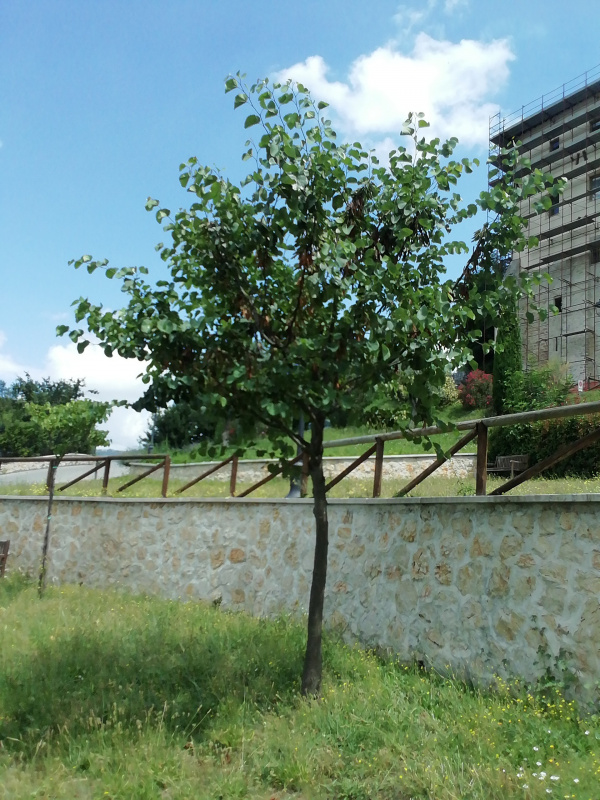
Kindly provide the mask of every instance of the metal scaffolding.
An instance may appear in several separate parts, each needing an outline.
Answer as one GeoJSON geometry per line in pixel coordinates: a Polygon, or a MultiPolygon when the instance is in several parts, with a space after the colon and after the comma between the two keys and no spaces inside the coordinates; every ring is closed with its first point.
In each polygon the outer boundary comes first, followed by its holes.
{"type": "Polygon", "coordinates": [[[564,194],[558,199],[553,199],[550,209],[538,215],[534,207],[541,197],[530,198],[522,202],[521,213],[529,222],[529,234],[538,237],[539,245],[514,255],[510,268],[511,273],[550,274],[551,282],[543,279],[535,290],[534,302],[543,309],[558,308],[543,321],[535,313],[535,322],[527,324],[526,317],[531,302],[525,300],[520,307],[524,366],[542,365],[553,359],[567,363],[574,379],[595,382],[600,374],[600,324],[598,320],[600,311],[600,126],[600,65],[505,117],[500,112],[490,119],[490,166],[501,167],[501,150],[518,144],[521,154],[530,159],[531,167],[569,179],[564,194]]]}

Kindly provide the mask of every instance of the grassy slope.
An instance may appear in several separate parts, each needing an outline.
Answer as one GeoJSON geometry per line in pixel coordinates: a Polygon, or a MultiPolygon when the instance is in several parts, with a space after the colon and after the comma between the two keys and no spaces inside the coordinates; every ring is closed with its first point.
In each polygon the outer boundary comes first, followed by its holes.
{"type": "MultiPolygon", "coordinates": [[[[341,429],[329,428],[325,429],[325,440],[327,441],[371,434],[381,432],[372,428],[355,426],[341,429]]],[[[217,456],[204,456],[193,451],[178,451],[172,454],[173,463],[187,463],[191,461],[201,461],[223,459],[235,452],[235,448],[231,447],[217,456]]],[[[385,451],[387,455],[411,454],[424,452],[423,445],[403,440],[395,440],[386,443],[385,451]]],[[[458,422],[467,419],[474,419],[486,415],[480,410],[469,412],[464,411],[459,404],[455,404],[441,413],[444,419],[454,422],[458,422]]],[[[326,449],[325,456],[336,456],[359,455],[368,448],[364,445],[326,449]]],[[[442,447],[449,448],[460,437],[455,433],[438,435],[436,439],[442,447]]],[[[268,447],[265,439],[253,447],[244,449],[244,458],[258,458],[257,452],[268,447]]],[[[163,448],[157,448],[154,452],[163,452],[163,448]]],[[[474,452],[473,447],[465,449],[474,452]]]]}
{"type": "MultiPolygon", "coordinates": [[[[509,492],[510,496],[529,495],[600,493],[600,476],[586,479],[575,477],[552,479],[539,478],[527,481],[509,492]]],[[[409,497],[475,496],[475,481],[473,477],[463,479],[445,478],[434,474],[411,492],[409,497]]],[[[229,482],[206,479],[180,495],[174,495],[177,488],[182,487],[185,481],[172,479],[169,484],[169,496],[207,498],[225,498],[229,496],[229,482]]],[[[160,497],[162,484],[160,480],[146,479],[121,493],[116,491],[128,478],[110,480],[108,495],[114,497],[160,497]]],[[[373,479],[354,479],[350,476],[333,488],[327,495],[332,498],[372,498],[373,479]]],[[[277,478],[253,493],[252,498],[284,498],[290,490],[289,481],[277,478]]],[[[12,484],[2,486],[0,495],[45,496],[47,492],[45,485],[12,484]]],[[[85,481],[58,495],[96,497],[102,495],[102,481],[85,481]]],[[[384,479],[382,486],[382,498],[392,497],[409,481],[407,479],[384,479]]],[[[508,476],[494,476],[488,477],[488,493],[506,481],[508,476]]],[[[246,482],[239,482],[237,486],[238,495],[251,485],[246,482]]]]}
{"type": "Polygon", "coordinates": [[[306,702],[298,694],[304,637],[303,627],[289,619],[259,620],[191,603],[186,604],[72,587],[50,588],[42,601],[15,577],[0,582],[0,797],[15,800],[33,797],[69,798],[209,799],[221,798],[365,800],[537,798],[557,797],[596,798],[599,778],[600,726],[596,717],[582,718],[554,687],[545,696],[499,682],[496,694],[473,690],[459,682],[378,658],[328,637],[325,644],[325,682],[322,702],[306,702]]]}

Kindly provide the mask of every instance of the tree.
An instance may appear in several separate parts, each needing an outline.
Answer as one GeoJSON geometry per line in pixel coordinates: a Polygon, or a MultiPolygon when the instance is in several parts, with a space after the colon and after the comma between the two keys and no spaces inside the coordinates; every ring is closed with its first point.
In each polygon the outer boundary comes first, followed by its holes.
{"type": "Polygon", "coordinates": [[[215,420],[208,417],[200,402],[191,402],[181,401],[176,404],[161,410],[154,415],[143,441],[147,443],[153,442],[157,445],[162,445],[168,448],[180,449],[190,445],[198,444],[209,438],[214,437],[216,427],[215,420]]]}
{"type": "MultiPolygon", "coordinates": [[[[116,314],[82,297],[74,303],[77,322],[84,321],[106,353],[146,361],[146,391],[138,406],[153,410],[181,400],[199,402],[253,432],[258,421],[268,433],[273,446],[292,456],[297,445],[307,454],[312,486],[316,536],[302,691],[317,695],[321,681],[321,637],[328,548],[328,511],[322,462],[324,423],[331,414],[371,403],[376,388],[397,376],[408,393],[410,413],[402,425],[436,422],[435,391],[442,387],[449,368],[471,360],[471,345],[480,332],[466,329],[477,312],[496,320],[502,301],[516,290],[514,279],[498,286],[491,278],[485,295],[469,284],[474,270],[489,270],[494,251],[503,255],[526,244],[517,201],[553,183],[546,175],[526,171],[516,184],[514,171],[521,167],[515,150],[506,153],[502,179],[475,204],[464,205],[454,188],[462,173],[472,171],[472,161],[452,159],[457,139],[428,141],[420,135],[427,124],[420,115],[410,117],[403,131],[411,147],[392,150],[386,167],[358,144],[339,144],[329,121],[321,116],[326,103],[315,103],[301,84],[270,84],[266,78],[248,88],[239,74],[226,81],[226,91],[236,91],[234,107],[251,107],[244,128],[260,127],[257,139],[248,141],[242,158],[253,166],[239,187],[193,157],[180,167],[180,184],[195,196],[192,205],[173,214],[160,206],[155,213],[171,240],[156,247],[166,265],[166,277],[150,285],[145,268],[116,269],[87,255],[74,262],[76,268],[105,269],[107,278],[120,279],[129,303],[116,314]],[[468,253],[468,246],[451,236],[454,227],[477,212],[478,207],[499,215],[481,228],[460,279],[445,280],[443,260],[450,253],[468,253]],[[297,434],[296,421],[303,413],[311,436],[297,434]]],[[[89,342],[82,328],[68,332],[81,351],[89,342]]],[[[145,208],[152,210],[160,204],[149,198],[145,208]]]]}
{"type": "Polygon", "coordinates": [[[54,382],[47,377],[37,382],[26,373],[24,378],[18,378],[8,387],[4,386],[0,398],[0,452],[5,456],[32,456],[73,452],[93,452],[97,446],[108,445],[106,431],[98,430],[96,426],[105,422],[110,413],[111,404],[94,401],[84,397],[84,380],[62,380],[54,382]]]}
{"type": "Polygon", "coordinates": [[[497,330],[493,375],[493,399],[494,409],[497,414],[502,414],[506,412],[506,399],[508,384],[512,376],[522,371],[522,352],[520,326],[517,310],[518,308],[516,299],[510,297],[502,315],[497,330]]]}

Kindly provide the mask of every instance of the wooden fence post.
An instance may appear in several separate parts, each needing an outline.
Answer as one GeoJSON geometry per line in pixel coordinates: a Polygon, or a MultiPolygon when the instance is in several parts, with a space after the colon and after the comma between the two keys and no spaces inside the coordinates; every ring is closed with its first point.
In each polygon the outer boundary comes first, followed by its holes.
{"type": "Polygon", "coordinates": [[[477,449],[476,472],[476,495],[481,496],[486,495],[487,479],[487,463],[488,441],[488,432],[487,427],[484,422],[479,422],[476,427],[477,433],[477,449]]]}
{"type": "Polygon", "coordinates": [[[170,455],[166,453],[164,461],[163,468],[162,490],[161,488],[162,497],[165,498],[167,497],[169,479],[170,475],[170,470],[171,462],[170,455]]]}
{"type": "Polygon", "coordinates": [[[102,488],[102,493],[104,496],[107,492],[109,480],[110,468],[112,461],[109,457],[105,462],[104,468],[102,488]]]}
{"type": "Polygon", "coordinates": [[[238,457],[239,456],[235,455],[232,460],[231,465],[230,490],[230,496],[235,497],[236,486],[238,465],[238,457]]]}
{"type": "Polygon", "coordinates": [[[381,496],[383,465],[385,441],[378,438],[376,441],[375,464],[374,471],[373,497],[376,498],[381,496]]]}

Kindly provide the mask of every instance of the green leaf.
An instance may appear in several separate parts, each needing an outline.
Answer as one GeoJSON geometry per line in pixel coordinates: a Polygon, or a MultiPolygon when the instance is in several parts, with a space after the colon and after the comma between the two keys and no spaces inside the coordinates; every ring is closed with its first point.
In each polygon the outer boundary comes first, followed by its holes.
{"type": "Polygon", "coordinates": [[[328,107],[329,105],[328,103],[323,101],[319,101],[317,105],[317,107],[320,111],[321,110],[328,107]]]}
{"type": "Polygon", "coordinates": [[[240,93],[235,97],[234,104],[234,108],[236,109],[240,107],[245,104],[248,100],[248,96],[244,93],[240,93]]]}
{"type": "Polygon", "coordinates": [[[260,117],[254,114],[252,114],[247,117],[244,123],[244,128],[249,128],[261,122],[260,117]]]}
{"type": "Polygon", "coordinates": [[[62,336],[69,331],[69,326],[67,325],[58,325],[56,329],[56,335],[58,336],[62,336]]]}
{"type": "Polygon", "coordinates": [[[238,81],[235,78],[231,77],[226,80],[225,87],[225,93],[227,93],[239,87],[238,81]]]}
{"type": "Polygon", "coordinates": [[[145,207],[147,211],[150,211],[154,208],[159,205],[159,201],[154,199],[150,197],[148,197],[146,202],[145,207]]]}

